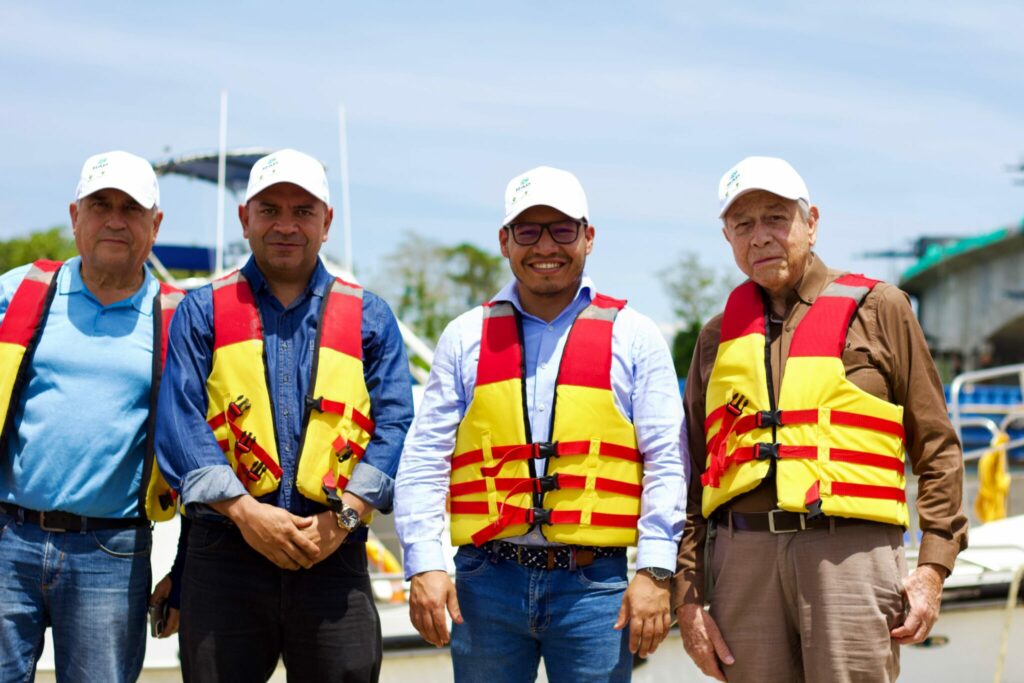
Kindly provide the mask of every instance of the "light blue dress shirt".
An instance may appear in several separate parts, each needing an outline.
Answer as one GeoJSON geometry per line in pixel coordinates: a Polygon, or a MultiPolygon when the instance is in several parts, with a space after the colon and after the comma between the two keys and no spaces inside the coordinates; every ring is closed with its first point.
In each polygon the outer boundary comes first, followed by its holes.
{"type": "MultiPolygon", "coordinates": [[[[160,284],[147,270],[141,288],[129,298],[104,307],[85,286],[80,273],[80,257],[67,261],[57,274],[57,290],[25,380],[0,466],[0,500],[38,511],[59,510],[85,516],[116,518],[139,517],[138,497],[142,474],[153,365],[153,302],[160,284]]],[[[29,267],[25,265],[0,277],[0,321],[29,267]]]]}
{"type": "MultiPolygon", "coordinates": [[[[685,518],[686,455],[681,396],[668,346],[654,322],[627,306],[618,315],[613,326],[611,382],[616,407],[633,423],[644,465],[637,566],[675,569],[677,549],[685,518]]],[[[473,397],[482,329],[482,307],[474,308],[449,324],[438,343],[431,372],[415,421],[407,436],[397,476],[395,519],[403,550],[406,577],[446,567],[441,537],[445,532],[445,501],[449,484],[451,456],[455,447],[457,430],[473,397]]],[[[521,312],[525,361],[525,386],[528,416],[534,441],[547,441],[550,435],[552,403],[561,356],[571,327],[578,314],[590,303],[595,288],[585,275],[574,301],[550,323],[524,312],[515,282],[507,284],[491,301],[509,301],[521,312]]],[[[529,534],[509,540],[534,545],[549,545],[536,528],[529,534]]],[[[538,460],[538,476],[546,461],[538,460]]]]}

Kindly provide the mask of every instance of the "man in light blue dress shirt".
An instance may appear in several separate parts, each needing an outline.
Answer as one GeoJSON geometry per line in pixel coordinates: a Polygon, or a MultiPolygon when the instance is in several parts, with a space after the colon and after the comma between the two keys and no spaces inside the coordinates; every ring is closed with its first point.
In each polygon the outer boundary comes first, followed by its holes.
{"type": "MultiPolygon", "coordinates": [[[[546,537],[552,527],[537,522],[523,535],[458,548],[455,586],[447,575],[442,539],[455,438],[474,398],[485,310],[479,306],[454,320],[441,336],[419,412],[406,440],[396,483],[396,525],[403,545],[406,576],[411,579],[410,617],[422,636],[437,647],[449,641],[445,610],[454,622],[450,642],[457,681],[533,680],[542,657],[550,681],[626,681],[630,678],[633,652],[645,657],[655,650],[669,629],[669,583],[683,523],[684,459],[680,453],[683,409],[668,347],[654,322],[626,306],[615,316],[611,336],[611,391],[617,411],[633,426],[642,467],[636,575],[627,583],[625,548],[555,544],[546,537]]],[[[586,196],[576,177],[565,171],[542,166],[514,178],[508,185],[499,243],[515,277],[491,301],[510,303],[520,324],[526,432],[535,444],[551,441],[556,383],[570,329],[597,294],[583,266],[594,245],[595,228],[589,224],[586,196]]],[[[537,481],[544,477],[548,459],[533,460],[537,481]]],[[[593,425],[595,439],[601,436],[602,425],[593,425]]]]}
{"type": "MultiPolygon", "coordinates": [[[[91,156],[85,163],[70,214],[78,254],[54,271],[49,309],[42,307],[41,327],[27,347],[28,361],[19,372],[4,355],[5,391],[0,398],[9,408],[0,446],[0,681],[31,680],[43,646],[45,629],[52,628],[57,680],[135,681],[144,658],[146,602],[150,591],[151,528],[139,496],[149,466],[145,462],[154,373],[154,349],[159,349],[159,283],[144,266],[162,221],[156,177],[148,161],[122,151],[91,156]],[[17,374],[14,386],[5,381],[17,374]]],[[[11,349],[11,338],[26,320],[22,284],[39,280],[41,270],[25,265],[0,277],[0,343],[11,349]]],[[[165,597],[171,586],[166,579],[158,589],[165,597]]],[[[171,635],[177,626],[169,626],[162,635],[171,635]]]]}

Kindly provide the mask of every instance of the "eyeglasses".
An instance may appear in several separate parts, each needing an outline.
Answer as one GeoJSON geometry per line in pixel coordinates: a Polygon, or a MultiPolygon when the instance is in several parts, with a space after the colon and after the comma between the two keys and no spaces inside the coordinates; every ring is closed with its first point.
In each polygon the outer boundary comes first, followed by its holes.
{"type": "Polygon", "coordinates": [[[515,242],[521,246],[530,246],[538,243],[545,229],[546,229],[554,242],[561,244],[572,244],[578,239],[580,228],[587,224],[580,221],[567,219],[548,223],[512,223],[506,226],[515,242]]]}

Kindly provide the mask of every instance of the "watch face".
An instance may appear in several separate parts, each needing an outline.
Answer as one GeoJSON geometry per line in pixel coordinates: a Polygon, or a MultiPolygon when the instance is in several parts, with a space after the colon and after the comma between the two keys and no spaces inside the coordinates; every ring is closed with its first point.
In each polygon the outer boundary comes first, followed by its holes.
{"type": "Polygon", "coordinates": [[[360,524],[360,520],[359,515],[355,508],[344,506],[338,516],[339,526],[340,526],[350,532],[354,531],[360,524]]]}
{"type": "Polygon", "coordinates": [[[662,581],[670,579],[673,575],[673,571],[658,567],[647,567],[641,570],[647,573],[652,578],[657,581],[662,581]]]}

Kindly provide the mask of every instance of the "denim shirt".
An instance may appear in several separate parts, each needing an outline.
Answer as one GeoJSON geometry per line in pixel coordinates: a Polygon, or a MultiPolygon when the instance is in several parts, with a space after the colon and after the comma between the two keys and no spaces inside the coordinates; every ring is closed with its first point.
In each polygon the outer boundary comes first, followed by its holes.
{"type": "MultiPolygon", "coordinates": [[[[208,402],[206,384],[212,365],[214,335],[212,286],[191,292],[178,307],[170,329],[166,365],[159,396],[156,437],[157,459],[171,486],[179,490],[188,509],[246,494],[245,488],[233,472],[206,421],[208,402]]],[[[296,487],[296,472],[312,363],[316,355],[316,331],[320,309],[333,278],[320,261],[304,292],[286,308],[274,297],[252,257],[241,269],[253,290],[262,323],[269,390],[273,403],[278,455],[283,472],[278,489],[259,499],[300,515],[316,514],[326,508],[300,495],[296,487]]],[[[345,489],[383,512],[391,511],[395,477],[403,442],[413,415],[410,374],[404,346],[396,320],[387,304],[373,293],[363,291],[362,336],[364,377],[371,401],[371,417],[377,428],[345,489]]]]}

